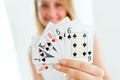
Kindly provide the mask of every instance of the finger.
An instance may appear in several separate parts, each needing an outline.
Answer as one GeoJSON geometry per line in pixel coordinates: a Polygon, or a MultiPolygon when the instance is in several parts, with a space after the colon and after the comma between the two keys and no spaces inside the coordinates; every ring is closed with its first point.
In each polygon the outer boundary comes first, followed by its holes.
{"type": "Polygon", "coordinates": [[[68,79],[69,79],[72,80],[70,79],[77,80],[100,80],[100,79],[89,74],[81,71],[70,68],[59,64],[57,64],[56,66],[55,64],[55,69],[56,69],[62,72],[67,74],[68,75],[68,79]]]}
{"type": "Polygon", "coordinates": [[[59,61],[61,62],[60,63],[63,65],[71,68],[80,70],[89,74],[93,75],[97,77],[103,77],[104,75],[104,71],[96,66],[89,64],[85,62],[76,60],[67,59],[63,59],[59,61]]]}

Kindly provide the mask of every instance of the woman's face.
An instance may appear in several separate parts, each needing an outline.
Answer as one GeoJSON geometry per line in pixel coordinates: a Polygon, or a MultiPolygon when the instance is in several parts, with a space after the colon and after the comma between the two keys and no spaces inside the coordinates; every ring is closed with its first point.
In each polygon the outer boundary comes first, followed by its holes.
{"type": "Polygon", "coordinates": [[[67,14],[66,11],[65,7],[62,0],[38,0],[37,5],[38,9],[37,7],[38,13],[38,17],[39,21],[43,24],[42,25],[46,26],[49,21],[54,22],[52,23],[57,23],[61,20],[66,17],[67,14]]]}

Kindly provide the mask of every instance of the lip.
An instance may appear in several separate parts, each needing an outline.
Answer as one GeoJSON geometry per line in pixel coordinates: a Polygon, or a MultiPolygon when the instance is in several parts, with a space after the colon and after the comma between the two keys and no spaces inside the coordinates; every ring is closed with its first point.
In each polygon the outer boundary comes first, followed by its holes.
{"type": "Polygon", "coordinates": [[[57,23],[61,20],[58,19],[47,19],[45,20],[49,22],[50,21],[56,24],[57,23]]]}

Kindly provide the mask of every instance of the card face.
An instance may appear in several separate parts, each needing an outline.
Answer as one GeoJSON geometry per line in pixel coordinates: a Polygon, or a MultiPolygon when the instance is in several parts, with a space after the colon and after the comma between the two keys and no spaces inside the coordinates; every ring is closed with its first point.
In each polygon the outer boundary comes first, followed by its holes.
{"type": "MultiPolygon", "coordinates": [[[[73,59],[84,61],[88,63],[92,63],[93,61],[93,46],[94,30],[89,26],[84,25],[80,24],[79,20],[70,21],[70,19],[68,18],[66,18],[64,19],[58,23],[57,24],[49,23],[44,31],[40,37],[34,43],[34,45],[32,49],[32,60],[35,65],[49,64],[53,64],[58,63],[60,59],[64,58],[68,58],[73,59]]],[[[42,69],[43,71],[43,67],[38,70],[40,70],[42,69]]]]}
{"type": "Polygon", "coordinates": [[[65,31],[66,25],[70,22],[69,18],[66,18],[62,20],[62,21],[55,25],[55,27],[53,29],[54,34],[58,43],[59,48],[62,53],[63,57],[64,57],[66,53],[65,52],[66,49],[65,44],[65,31]]]}
{"type": "Polygon", "coordinates": [[[87,44],[87,35],[84,39],[83,36],[83,34],[88,34],[84,32],[75,32],[77,33],[72,33],[71,37],[72,36],[71,40],[72,38],[71,42],[72,46],[72,57],[75,58],[79,58],[87,56],[88,45],[87,44]]]}
{"type": "MultiPolygon", "coordinates": [[[[39,51],[39,56],[40,60],[39,63],[43,64],[44,63],[49,64],[58,62],[58,60],[60,57],[58,53],[57,53],[55,48],[51,43],[51,41],[50,43],[44,35],[46,31],[52,27],[53,27],[54,24],[50,23],[49,23],[42,35],[40,37],[37,43],[36,44],[37,51],[39,51]],[[41,53],[40,51],[41,49],[41,53]],[[42,56],[41,57],[41,55],[42,55],[42,56]],[[43,55],[44,55],[44,56],[43,57],[43,55]]],[[[37,60],[37,59],[36,58],[36,60],[37,60]]]]}
{"type": "Polygon", "coordinates": [[[66,49],[65,53],[66,51],[66,58],[71,58],[71,38],[72,36],[71,35],[72,31],[71,26],[72,28],[71,23],[70,23],[66,25],[65,32],[65,40],[66,44],[65,45],[66,49]]]}
{"type": "Polygon", "coordinates": [[[73,59],[77,59],[80,60],[90,63],[94,62],[93,61],[93,45],[94,33],[93,29],[89,26],[87,26],[81,25],[78,21],[74,21],[70,24],[72,25],[71,30],[72,30],[71,37],[72,35],[71,40],[71,47],[72,45],[71,50],[71,55],[73,59]]]}

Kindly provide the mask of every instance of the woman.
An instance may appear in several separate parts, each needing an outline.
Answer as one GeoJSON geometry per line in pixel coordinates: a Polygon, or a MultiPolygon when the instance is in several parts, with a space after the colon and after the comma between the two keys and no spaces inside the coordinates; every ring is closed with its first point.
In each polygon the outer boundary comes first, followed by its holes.
{"type": "MultiPolygon", "coordinates": [[[[93,64],[90,64],[83,62],[75,60],[67,59],[60,60],[60,64],[58,64],[54,65],[54,68],[59,71],[67,74],[68,78],[68,80],[110,80],[110,79],[106,70],[103,63],[101,56],[101,54],[98,42],[96,38],[95,37],[94,44],[94,59],[93,64]]],[[[48,22],[50,21],[54,23],[58,23],[61,20],[67,16],[72,20],[76,17],[75,16],[74,10],[72,4],[72,0],[35,0],[35,8],[36,20],[38,31],[38,35],[41,35],[45,28],[48,22]]],[[[37,73],[33,64],[32,63],[31,55],[30,54],[30,59],[32,67],[33,73],[35,80],[41,80],[43,79],[41,75],[37,73]]]]}

